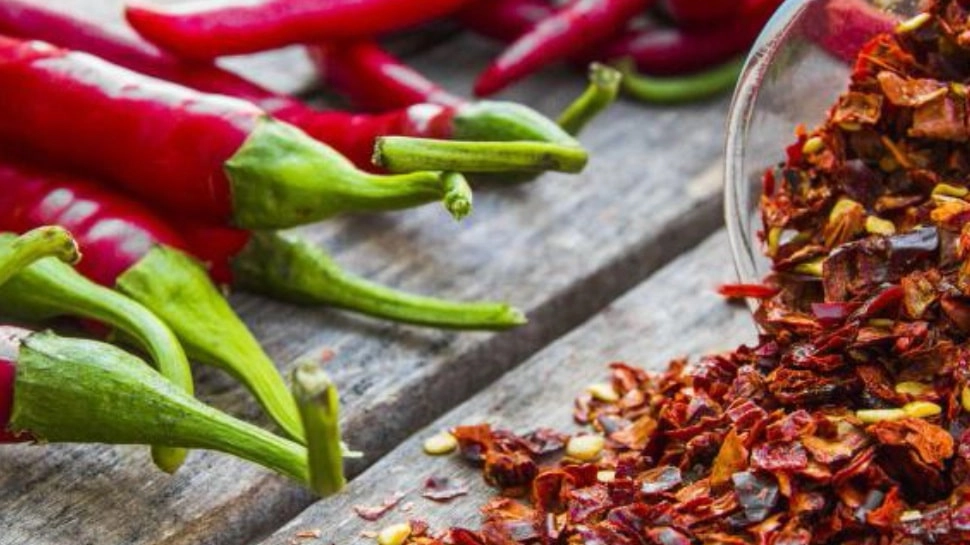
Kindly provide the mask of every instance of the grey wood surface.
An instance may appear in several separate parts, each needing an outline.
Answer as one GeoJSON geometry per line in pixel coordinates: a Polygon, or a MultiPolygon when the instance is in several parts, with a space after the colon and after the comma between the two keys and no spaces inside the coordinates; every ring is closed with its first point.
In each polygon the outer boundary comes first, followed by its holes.
{"type": "Polygon", "coordinates": [[[578,427],[572,421],[573,400],[590,384],[608,379],[607,363],[620,360],[652,370],[662,370],[670,358],[725,350],[757,338],[753,323],[745,307],[727,304],[714,291],[715,286],[733,273],[723,229],[692,251],[675,260],[585,324],[566,335],[463,404],[421,430],[352,482],[345,493],[317,502],[261,544],[265,545],[374,543],[366,534],[416,517],[428,521],[432,530],[443,530],[451,526],[476,528],[480,520],[479,508],[498,492],[485,484],[478,471],[455,454],[444,456],[428,456],[422,452],[423,439],[454,426],[487,422],[496,427],[524,433],[543,426],[571,432],[578,427]],[[468,485],[469,494],[442,504],[423,498],[420,494],[428,477],[446,477],[468,485]],[[397,506],[375,522],[365,520],[354,514],[354,506],[375,506],[396,493],[406,494],[397,506]],[[297,538],[319,532],[319,539],[297,538]]]}
{"type": "MultiPolygon", "coordinates": [[[[357,473],[417,430],[591,316],[663,264],[701,240],[721,223],[719,158],[727,99],[687,107],[662,109],[621,102],[594,124],[582,138],[593,154],[589,167],[579,176],[546,175],[532,185],[478,187],[475,214],[462,224],[454,224],[435,206],[400,213],[342,218],[302,229],[305,237],[326,247],[348,268],[397,287],[456,299],[495,298],[510,300],[529,312],[530,325],[501,334],[443,332],[393,325],[325,309],[303,309],[244,295],[232,296],[235,305],[282,369],[297,356],[332,349],[337,355],[327,368],[341,388],[345,428],[352,446],[365,450],[367,458],[350,470],[357,473]]],[[[313,501],[302,489],[247,463],[196,451],[176,477],[163,476],[152,468],[145,449],[134,447],[80,447],[49,445],[0,449],[0,544],[131,544],[244,543],[283,524],[313,501]]],[[[413,58],[413,64],[454,90],[467,91],[474,74],[496,51],[492,45],[465,35],[413,58]]],[[[549,70],[506,93],[552,116],[583,88],[582,77],[563,70],[549,70]]],[[[261,420],[255,404],[225,376],[201,369],[198,388],[203,399],[242,417],[261,420]]],[[[265,77],[282,89],[299,89],[306,79],[283,59],[270,64],[287,69],[267,73],[255,63],[245,71],[265,77]]],[[[56,0],[73,10],[83,5],[109,20],[107,1],[56,0]]],[[[718,280],[732,276],[726,252],[720,253],[718,280]]],[[[622,344],[603,335],[602,352],[622,344]]],[[[672,353],[691,349],[691,345],[669,347],[672,353]]]]}

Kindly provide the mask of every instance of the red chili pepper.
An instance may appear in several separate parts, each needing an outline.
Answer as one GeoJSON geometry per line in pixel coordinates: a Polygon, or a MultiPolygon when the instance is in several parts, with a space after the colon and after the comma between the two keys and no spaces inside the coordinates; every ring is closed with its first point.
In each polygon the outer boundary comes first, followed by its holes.
{"type": "Polygon", "coordinates": [[[640,72],[658,75],[671,75],[695,72],[724,63],[749,49],[765,24],[780,4],[782,0],[743,0],[736,16],[713,28],[693,30],[654,26],[643,29],[629,30],[600,49],[592,58],[613,60],[632,58],[640,72]]]}
{"type": "Polygon", "coordinates": [[[569,142],[569,137],[552,122],[524,106],[497,102],[466,104],[455,108],[424,103],[379,115],[372,115],[316,110],[289,96],[275,93],[212,64],[188,64],[134,37],[112,32],[94,23],[19,0],[0,1],[0,32],[26,38],[47,41],[62,47],[84,51],[133,70],[200,90],[249,100],[281,120],[293,124],[347,156],[360,168],[374,169],[371,159],[377,137],[390,135],[467,140],[512,140],[531,139],[548,142],[569,142]]]}
{"type": "MultiPolygon", "coordinates": [[[[524,322],[521,313],[508,305],[492,303],[461,303],[411,295],[381,287],[344,272],[321,251],[304,243],[272,233],[253,233],[243,230],[207,226],[179,219],[180,229],[190,237],[189,243],[144,206],[83,179],[24,165],[0,156],[0,185],[6,189],[0,196],[0,230],[22,232],[40,225],[55,224],[64,226],[73,233],[85,256],[78,268],[83,274],[104,285],[115,287],[130,270],[137,269],[154,248],[161,247],[172,253],[177,249],[190,252],[207,264],[211,276],[216,282],[274,295],[305,304],[332,304],[377,316],[413,323],[443,327],[493,329],[507,328],[524,322]]],[[[166,278],[158,278],[155,282],[164,283],[166,278]]]]}
{"type": "Polygon", "coordinates": [[[325,85],[347,98],[357,108],[372,111],[384,111],[424,103],[436,104],[453,107],[465,103],[463,99],[448,92],[380,47],[375,41],[337,42],[310,46],[308,50],[325,85]]]}
{"type": "MultiPolygon", "coordinates": [[[[252,104],[222,96],[204,94],[133,73],[85,54],[59,49],[42,42],[26,42],[5,38],[0,39],[0,84],[6,97],[0,104],[0,137],[118,184],[162,208],[199,221],[255,228],[279,228],[310,222],[347,211],[399,209],[437,200],[456,203],[453,189],[438,172],[423,172],[400,176],[378,176],[361,172],[336,151],[313,140],[292,126],[274,120],[252,104]]],[[[537,164],[546,163],[545,154],[526,150],[537,164]]],[[[560,153],[571,161],[577,148],[563,146],[560,153]]],[[[461,155],[449,170],[464,170],[461,155]]],[[[467,211],[467,201],[460,209],[448,208],[454,213],[467,211]]],[[[517,141],[516,145],[527,149],[532,143],[517,141]]]]}
{"type": "Polygon", "coordinates": [[[32,438],[29,433],[21,432],[14,432],[8,429],[12,413],[15,389],[16,364],[19,342],[31,333],[27,330],[8,326],[0,326],[0,444],[32,441],[32,438]]]}
{"type": "Polygon", "coordinates": [[[685,28],[709,28],[724,24],[726,20],[730,20],[737,11],[739,6],[738,0],[660,0],[662,9],[671,17],[678,27],[685,28]]]}
{"type": "Polygon", "coordinates": [[[141,3],[130,3],[125,10],[126,19],[136,30],[150,41],[185,58],[206,59],[227,55],[251,53],[293,44],[365,38],[408,27],[450,14],[472,0],[422,0],[418,2],[403,2],[399,0],[218,0],[183,4],[171,8],[141,3]]]}
{"type": "Polygon", "coordinates": [[[570,57],[609,37],[621,28],[630,19],[650,6],[653,0],[574,0],[521,36],[487,67],[475,83],[474,91],[477,96],[491,95],[517,80],[534,72],[550,63],[570,57]]]}
{"type": "Polygon", "coordinates": [[[555,13],[555,7],[549,2],[545,0],[486,0],[475,2],[459,11],[456,16],[463,27],[476,33],[503,42],[512,42],[541,22],[555,13]]]}
{"type": "Polygon", "coordinates": [[[822,4],[812,5],[810,9],[821,10],[820,14],[806,18],[805,32],[827,51],[839,59],[851,63],[855,60],[860,49],[872,38],[878,34],[892,32],[899,21],[898,16],[878,9],[870,3],[862,0],[830,0],[822,4]]]}

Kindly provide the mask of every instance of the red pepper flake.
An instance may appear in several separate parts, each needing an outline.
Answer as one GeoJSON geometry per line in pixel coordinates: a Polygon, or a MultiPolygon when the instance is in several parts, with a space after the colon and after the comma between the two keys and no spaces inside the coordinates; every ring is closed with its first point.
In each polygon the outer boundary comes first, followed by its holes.
{"type": "Polygon", "coordinates": [[[779,289],[762,284],[727,283],[719,285],[716,292],[728,299],[752,298],[759,299],[767,299],[773,297],[779,293],[779,289]]]}
{"type": "Polygon", "coordinates": [[[377,521],[398,504],[405,496],[405,493],[396,492],[385,498],[380,505],[374,506],[367,506],[357,505],[353,506],[354,512],[361,518],[368,521],[377,521]]]}
{"type": "Polygon", "coordinates": [[[469,492],[467,485],[459,480],[447,477],[437,477],[431,476],[425,482],[424,489],[421,494],[424,498],[439,502],[447,502],[457,497],[465,495],[469,492]]]}

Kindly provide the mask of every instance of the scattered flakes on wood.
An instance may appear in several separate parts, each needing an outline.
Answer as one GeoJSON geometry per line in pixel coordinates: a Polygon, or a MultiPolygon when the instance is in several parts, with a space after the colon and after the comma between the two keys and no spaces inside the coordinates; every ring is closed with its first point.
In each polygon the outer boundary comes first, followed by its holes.
{"type": "Polygon", "coordinates": [[[384,499],[381,505],[375,506],[367,506],[357,505],[353,506],[354,512],[361,518],[368,521],[375,521],[379,519],[399,503],[404,498],[405,494],[400,492],[399,491],[384,499]]]}
{"type": "Polygon", "coordinates": [[[400,510],[402,512],[406,512],[404,513],[410,512],[413,508],[415,503],[411,502],[406,502],[401,505],[400,510]]]}
{"type": "Polygon", "coordinates": [[[310,530],[305,530],[297,532],[294,536],[298,539],[317,539],[321,537],[322,533],[320,529],[312,529],[310,530]]]}
{"type": "Polygon", "coordinates": [[[371,530],[365,530],[360,532],[360,534],[359,534],[361,538],[370,539],[374,539],[378,536],[378,532],[371,530]]]}
{"type": "Polygon", "coordinates": [[[465,495],[469,492],[467,485],[461,481],[447,477],[438,477],[432,476],[427,479],[424,486],[424,490],[421,493],[422,497],[439,502],[446,502],[457,497],[465,495]]]}

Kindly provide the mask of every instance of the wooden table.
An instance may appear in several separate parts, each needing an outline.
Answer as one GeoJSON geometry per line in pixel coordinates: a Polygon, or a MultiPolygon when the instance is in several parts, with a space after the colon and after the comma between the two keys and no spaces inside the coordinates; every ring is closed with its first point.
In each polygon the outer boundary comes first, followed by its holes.
{"type": "MultiPolygon", "coordinates": [[[[530,324],[502,334],[445,332],[395,325],[332,310],[299,308],[242,294],[232,295],[232,302],[284,371],[299,356],[333,350],[337,355],[327,366],[340,387],[347,441],[367,455],[348,469],[354,478],[345,493],[319,502],[291,483],[250,464],[219,455],[194,451],[178,475],[165,476],[153,468],[145,447],[15,446],[0,450],[0,545],[19,544],[214,544],[367,543],[360,533],[419,516],[436,528],[477,522],[478,508],[491,493],[473,470],[453,457],[430,458],[420,452],[422,439],[452,425],[485,421],[522,432],[541,425],[568,429],[573,398],[589,383],[605,378],[607,361],[622,360],[659,370],[672,357],[725,349],[755,338],[746,309],[726,304],[712,292],[716,284],[734,279],[721,213],[721,158],[727,99],[665,109],[621,101],[582,134],[592,160],[581,176],[545,175],[533,184],[477,187],[475,214],[458,225],[434,206],[392,214],[346,217],[301,229],[302,235],[329,250],[345,267],[395,287],[457,299],[496,298],[511,301],[528,312],[530,324]],[[470,485],[471,494],[444,505],[424,500],[417,492],[429,474],[456,476],[470,485]],[[354,515],[352,505],[374,505],[396,492],[408,494],[398,507],[373,524],[354,515]]],[[[474,73],[497,51],[495,44],[459,33],[445,39],[409,40],[404,48],[412,64],[456,92],[468,93],[474,73]]],[[[313,77],[302,52],[296,49],[232,61],[228,65],[279,90],[304,92],[313,77]]],[[[563,69],[551,69],[503,94],[552,116],[582,90],[583,77],[563,69]]],[[[224,410],[265,424],[254,402],[227,377],[208,369],[198,369],[199,397],[224,410]]],[[[119,26],[120,0],[57,0],[48,2],[119,26]]]]}

